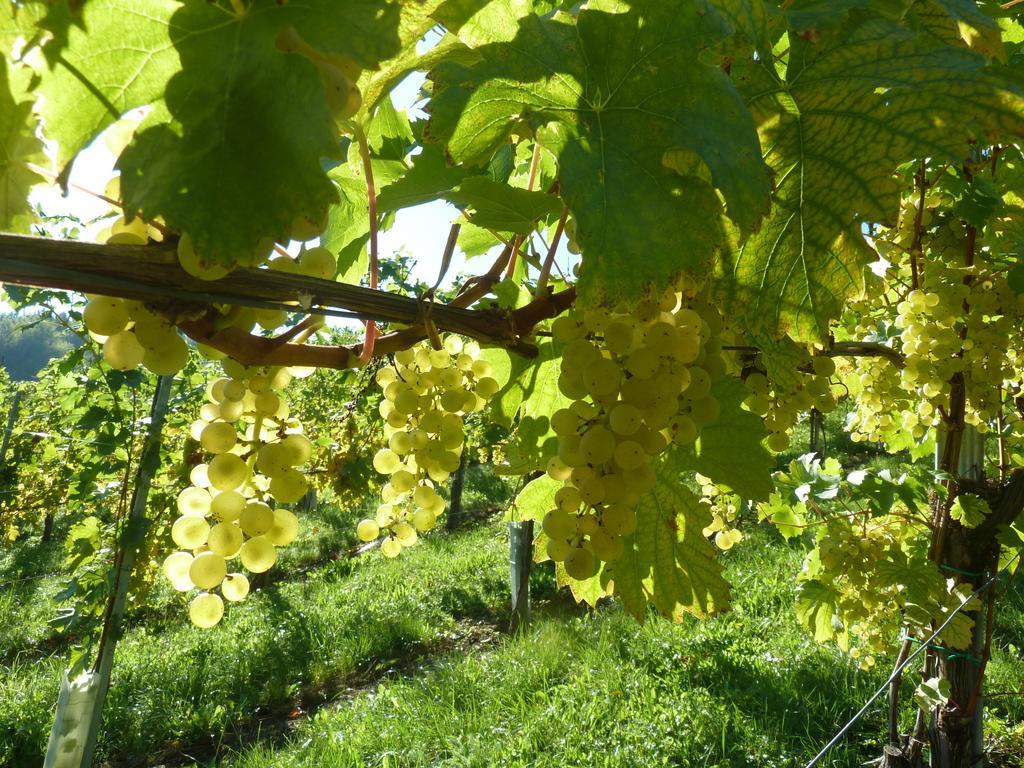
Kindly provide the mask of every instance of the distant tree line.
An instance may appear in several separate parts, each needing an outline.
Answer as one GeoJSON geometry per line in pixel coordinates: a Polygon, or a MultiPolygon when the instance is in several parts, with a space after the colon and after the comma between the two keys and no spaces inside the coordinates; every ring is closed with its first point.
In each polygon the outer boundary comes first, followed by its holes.
{"type": "Polygon", "coordinates": [[[61,356],[81,343],[80,339],[60,325],[58,321],[45,314],[25,315],[12,313],[0,315],[0,367],[5,368],[11,379],[17,381],[31,380],[52,358],[61,356]]]}

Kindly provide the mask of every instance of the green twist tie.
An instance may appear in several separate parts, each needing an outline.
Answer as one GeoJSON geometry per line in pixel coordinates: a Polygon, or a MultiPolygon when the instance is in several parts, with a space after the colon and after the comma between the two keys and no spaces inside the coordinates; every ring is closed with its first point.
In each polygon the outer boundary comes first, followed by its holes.
{"type": "Polygon", "coordinates": [[[971,577],[983,577],[986,572],[974,572],[961,569],[945,564],[941,564],[939,567],[944,570],[966,576],[971,577]]]}

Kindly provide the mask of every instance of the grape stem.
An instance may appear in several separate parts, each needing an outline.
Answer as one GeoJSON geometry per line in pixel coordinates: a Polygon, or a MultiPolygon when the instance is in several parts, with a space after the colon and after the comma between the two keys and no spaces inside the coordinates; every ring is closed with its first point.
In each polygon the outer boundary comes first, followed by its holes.
{"type": "MultiPolygon", "coordinates": [[[[532,191],[535,183],[539,166],[540,152],[540,145],[535,140],[530,163],[527,190],[532,191]]],[[[513,277],[517,259],[517,252],[525,240],[525,236],[517,235],[512,240],[511,257],[507,265],[506,272],[506,277],[509,278],[513,277]]]]}
{"type": "MultiPolygon", "coordinates": [[[[378,286],[378,230],[377,201],[369,146],[364,131],[357,125],[354,130],[363,164],[368,198],[369,232],[369,287],[375,290],[378,286]]],[[[365,339],[360,356],[360,360],[365,363],[373,356],[374,346],[378,336],[376,323],[372,318],[366,321],[365,339]]]]}
{"type": "Polygon", "coordinates": [[[551,241],[546,257],[542,265],[534,295],[534,298],[540,298],[544,293],[556,252],[562,236],[569,212],[567,207],[563,207],[562,212],[551,241]]]}

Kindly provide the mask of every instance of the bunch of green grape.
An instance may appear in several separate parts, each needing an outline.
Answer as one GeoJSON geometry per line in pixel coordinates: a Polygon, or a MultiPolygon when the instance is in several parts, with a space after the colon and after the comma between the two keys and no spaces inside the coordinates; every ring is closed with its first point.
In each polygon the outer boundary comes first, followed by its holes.
{"type": "Polygon", "coordinates": [[[189,615],[194,624],[205,629],[218,623],[224,614],[224,600],[240,601],[249,593],[249,581],[242,571],[227,572],[231,561],[238,557],[242,568],[255,574],[267,571],[277,560],[277,548],[290,544],[298,534],[298,520],[291,511],[273,505],[294,503],[305,495],[309,484],[299,468],[309,460],[313,449],[299,422],[291,418],[281,391],[293,377],[285,368],[248,368],[227,360],[224,365],[228,377],[215,380],[207,387],[207,399],[190,431],[210,458],[190,472],[191,485],[176,498],[179,515],[171,527],[171,538],[182,549],[166,557],[162,569],[176,591],[203,590],[191,601],[189,615]]]}
{"type": "MultiPolygon", "coordinates": [[[[852,647],[851,654],[865,670],[875,665],[875,654],[887,654],[891,649],[892,639],[908,624],[912,630],[929,633],[933,620],[941,621],[949,609],[958,605],[961,599],[938,569],[925,558],[919,542],[912,541],[920,533],[900,518],[886,516],[871,518],[838,517],[831,520],[819,531],[816,548],[807,558],[800,580],[813,580],[826,586],[829,594],[834,595],[834,620],[840,624],[852,647]],[[912,580],[893,579],[892,572],[915,572],[912,580]]],[[[953,622],[941,637],[951,647],[961,647],[965,640],[970,643],[970,632],[964,634],[964,624],[953,622]]]]}
{"type": "Polygon", "coordinates": [[[818,355],[812,356],[807,349],[795,346],[795,364],[788,372],[787,380],[770,380],[763,370],[751,370],[744,378],[747,395],[742,404],[746,409],[763,418],[768,434],[766,444],[769,449],[777,453],[786,450],[790,443],[790,432],[800,414],[814,408],[824,413],[830,412],[836,408],[836,399],[832,391],[831,379],[836,371],[835,362],[829,357],[818,355]]]}
{"type": "Polygon", "coordinates": [[[721,353],[722,318],[712,306],[696,297],[670,290],[632,306],[576,308],[553,322],[551,331],[555,341],[564,344],[558,387],[573,403],[553,414],[551,425],[559,440],[557,455],[550,459],[546,468],[548,476],[563,483],[554,498],[555,507],[544,516],[543,529],[548,537],[547,555],[563,565],[570,576],[581,581],[595,575],[603,562],[615,561],[623,554],[624,538],[636,528],[636,508],[642,495],[653,488],[656,480],[652,462],[671,442],[684,445],[695,442],[704,426],[719,418],[719,403],[711,392],[713,382],[725,373],[726,365],[721,353]]]}
{"type": "MultiPolygon", "coordinates": [[[[920,288],[913,289],[897,300],[888,299],[885,314],[899,334],[892,338],[893,348],[903,356],[904,366],[898,370],[888,362],[861,361],[858,365],[859,406],[850,423],[855,438],[882,441],[897,449],[921,440],[942,421],[943,409],[948,406],[954,378],[962,380],[966,401],[964,420],[982,433],[989,431],[1003,407],[1005,392],[1018,390],[1024,381],[1021,350],[1015,330],[1024,322],[1024,299],[1010,288],[1004,271],[985,262],[983,253],[978,253],[972,267],[959,266],[960,252],[956,250],[949,254],[936,253],[919,267],[920,288]]],[[[1019,435],[1019,417],[1011,409],[1004,414],[1008,436],[1019,435]]]]}
{"type": "Polygon", "coordinates": [[[130,370],[142,365],[157,375],[173,375],[183,369],[189,358],[188,345],[166,318],[152,311],[140,302],[105,296],[88,294],[83,316],[86,327],[93,339],[102,344],[104,359],[115,370],[130,370]]]}
{"type": "Polygon", "coordinates": [[[381,368],[375,377],[385,396],[378,409],[385,420],[385,437],[389,444],[377,452],[373,459],[374,470],[390,478],[381,491],[382,502],[373,518],[358,522],[357,533],[362,542],[372,542],[384,534],[380,549],[386,557],[394,557],[417,542],[418,533],[430,530],[444,510],[444,500],[436,490],[460,465],[464,439],[464,414],[482,410],[499,389],[489,362],[481,358],[479,345],[472,341],[464,343],[459,336],[447,336],[438,350],[426,343],[395,353],[393,365],[381,368]]]}
{"type": "Polygon", "coordinates": [[[738,519],[742,502],[740,498],[727,487],[716,484],[710,479],[698,473],[695,478],[701,486],[702,502],[709,507],[713,521],[701,531],[705,537],[711,537],[718,548],[724,551],[729,550],[743,539],[743,534],[735,525],[738,519]]]}

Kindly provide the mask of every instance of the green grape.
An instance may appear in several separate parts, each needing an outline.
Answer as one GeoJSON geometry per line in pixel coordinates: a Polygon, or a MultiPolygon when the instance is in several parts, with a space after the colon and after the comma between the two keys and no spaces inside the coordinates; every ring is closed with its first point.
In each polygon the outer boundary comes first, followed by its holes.
{"type": "Polygon", "coordinates": [[[276,508],[273,512],[273,525],[265,535],[269,542],[278,547],[285,546],[293,542],[298,535],[299,529],[298,519],[291,511],[276,508]]]}
{"type": "Polygon", "coordinates": [[[169,338],[166,345],[156,348],[145,348],[142,363],[148,370],[158,375],[174,375],[183,369],[188,361],[188,345],[176,334],[169,338]]]}
{"type": "Polygon", "coordinates": [[[616,560],[620,558],[624,552],[624,543],[621,537],[613,537],[601,530],[597,530],[590,534],[588,539],[594,556],[598,559],[607,562],[616,560]]]}
{"type": "Polygon", "coordinates": [[[206,489],[210,487],[209,479],[207,473],[208,467],[204,462],[193,467],[190,471],[189,479],[192,484],[197,487],[206,489]]]}
{"type": "Polygon", "coordinates": [[[576,532],[576,516],[568,513],[559,508],[548,512],[543,519],[542,526],[544,533],[553,539],[570,539],[576,532]]]}
{"type": "Polygon", "coordinates": [[[561,539],[551,538],[546,545],[546,552],[551,559],[557,562],[563,562],[573,549],[571,543],[566,539],[561,539]]]}
{"type": "Polygon", "coordinates": [[[602,509],[600,521],[602,527],[610,536],[623,536],[628,535],[636,529],[636,516],[634,510],[629,506],[621,504],[610,504],[602,509]]]}
{"type": "Polygon", "coordinates": [[[555,493],[554,500],[556,507],[560,510],[567,513],[575,513],[580,507],[583,501],[580,491],[572,485],[566,485],[561,488],[555,493]]]}
{"type": "Polygon", "coordinates": [[[227,267],[213,263],[208,263],[196,253],[193,242],[190,236],[183,233],[178,242],[177,254],[179,263],[186,272],[197,278],[210,281],[219,279],[227,275],[231,270],[227,267]]]}
{"type": "Polygon", "coordinates": [[[590,578],[596,574],[599,567],[599,563],[590,550],[580,547],[576,547],[571,549],[565,557],[563,562],[566,571],[569,576],[579,581],[585,580],[590,578]]]}
{"type": "Polygon", "coordinates": [[[203,449],[211,453],[218,454],[225,453],[235,446],[237,439],[236,431],[233,425],[225,422],[215,422],[209,424],[203,429],[200,440],[203,449]]]}
{"type": "Polygon", "coordinates": [[[390,558],[396,558],[401,552],[403,547],[400,541],[396,537],[390,536],[381,542],[381,551],[384,556],[390,558]]]}
{"type": "Polygon", "coordinates": [[[623,402],[613,407],[609,414],[609,425],[611,429],[616,435],[627,436],[635,434],[642,424],[643,420],[641,411],[633,405],[623,402]]]}
{"type": "Polygon", "coordinates": [[[375,455],[373,459],[373,465],[375,470],[382,474],[392,474],[397,471],[401,466],[401,459],[395,452],[389,449],[381,449],[375,455]]]}
{"type": "Polygon", "coordinates": [[[172,540],[179,546],[185,549],[195,549],[205,544],[211,528],[204,518],[200,517],[183,515],[174,522],[171,529],[172,540]]]}
{"type": "Polygon", "coordinates": [[[267,571],[276,562],[277,554],[275,547],[263,536],[257,536],[247,540],[242,546],[239,555],[243,566],[251,572],[260,573],[267,571]]]}
{"type": "Polygon", "coordinates": [[[221,584],[221,592],[224,598],[230,601],[235,602],[241,601],[249,594],[250,588],[250,583],[246,576],[240,573],[229,573],[225,577],[221,584]]]}
{"type": "Polygon", "coordinates": [[[257,455],[256,468],[262,473],[270,477],[277,477],[292,468],[291,455],[287,448],[281,443],[267,443],[260,448],[257,455]]]}
{"type": "Polygon", "coordinates": [[[88,330],[96,335],[108,337],[125,330],[131,320],[124,301],[117,298],[101,296],[94,296],[88,302],[83,312],[83,319],[88,330]]]}
{"type": "Polygon", "coordinates": [[[308,462],[312,455],[312,444],[306,436],[301,434],[288,434],[281,442],[283,452],[291,466],[299,466],[308,462]]]}
{"type": "Polygon", "coordinates": [[[211,589],[219,584],[226,574],[226,565],[225,558],[209,550],[195,557],[189,569],[189,577],[196,586],[201,589],[211,589]]]}
{"type": "Polygon", "coordinates": [[[189,576],[189,570],[194,559],[190,553],[180,551],[171,554],[164,560],[162,568],[166,577],[175,590],[183,592],[191,590],[195,586],[189,576]]]}
{"type": "Polygon", "coordinates": [[[553,456],[548,461],[546,467],[546,472],[548,476],[555,480],[565,480],[569,478],[571,472],[571,468],[557,456],[553,456]]]}
{"type": "Polygon", "coordinates": [[[213,497],[209,511],[217,519],[222,522],[232,522],[238,519],[247,502],[244,496],[236,491],[231,490],[220,493],[213,497]]]}
{"type": "Polygon", "coordinates": [[[307,276],[327,280],[333,280],[337,272],[337,263],[335,257],[326,247],[315,247],[303,251],[298,257],[298,272],[307,276]]]}
{"type": "Polygon", "coordinates": [[[631,440],[627,440],[619,443],[615,448],[614,453],[614,461],[618,466],[627,471],[639,468],[647,461],[647,455],[642,446],[636,442],[631,440]]]}
{"type": "Polygon", "coordinates": [[[364,542],[368,542],[376,540],[380,534],[380,527],[376,521],[371,519],[362,519],[357,526],[357,535],[360,540],[364,542]]]}
{"type": "Polygon", "coordinates": [[[224,612],[223,600],[218,595],[211,593],[202,593],[192,600],[189,607],[189,613],[190,619],[195,626],[205,629],[215,626],[222,619],[224,612]]]}
{"type": "Polygon", "coordinates": [[[103,344],[104,358],[109,365],[116,370],[130,370],[135,368],[143,362],[146,351],[138,342],[134,333],[130,331],[122,331],[109,336],[103,344]]]}
{"type": "Polygon", "coordinates": [[[605,491],[604,481],[600,478],[595,476],[583,479],[578,484],[578,490],[583,503],[589,506],[593,506],[598,504],[604,499],[605,491]]]}
{"type": "Polygon", "coordinates": [[[268,391],[257,394],[254,403],[256,413],[271,415],[276,414],[282,406],[282,401],[277,395],[268,391]]]}
{"type": "Polygon", "coordinates": [[[274,524],[274,513],[270,506],[262,502],[253,501],[246,504],[241,513],[239,523],[242,531],[249,537],[259,536],[269,531],[274,524]]]}
{"type": "Polygon", "coordinates": [[[614,453],[616,444],[614,434],[606,428],[600,425],[594,425],[581,437],[579,449],[587,462],[593,465],[602,464],[610,460],[614,453]]]}
{"type": "Polygon", "coordinates": [[[272,478],[269,489],[272,496],[280,503],[293,503],[299,501],[308,491],[308,482],[301,472],[294,469],[289,469],[284,472],[272,478]]]}
{"type": "Polygon", "coordinates": [[[784,451],[790,446],[790,439],[787,433],[783,432],[774,432],[769,434],[766,443],[769,449],[777,453],[784,451]]]}
{"type": "Polygon", "coordinates": [[[202,488],[194,487],[190,487],[185,489],[178,495],[176,503],[178,510],[182,515],[186,515],[200,517],[204,517],[209,513],[212,501],[209,492],[202,488]]]}
{"type": "Polygon", "coordinates": [[[248,466],[239,456],[229,453],[216,455],[209,463],[207,472],[212,487],[222,491],[230,491],[236,489],[248,480],[251,474],[248,466]]]}
{"type": "Polygon", "coordinates": [[[208,544],[210,551],[224,558],[231,558],[237,554],[243,543],[242,531],[233,523],[218,523],[211,528],[208,539],[208,544]]]}

